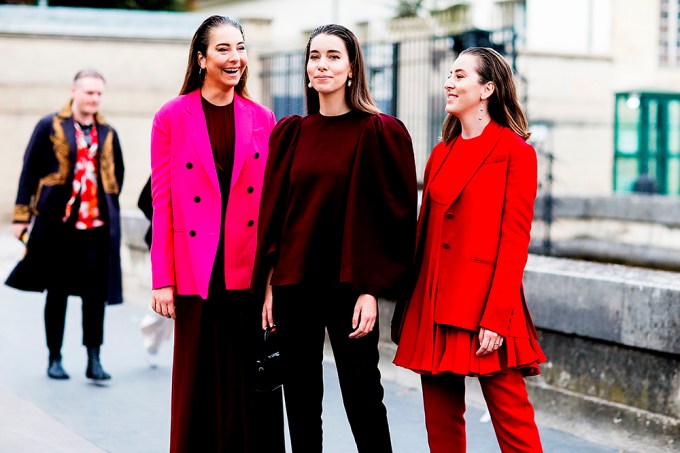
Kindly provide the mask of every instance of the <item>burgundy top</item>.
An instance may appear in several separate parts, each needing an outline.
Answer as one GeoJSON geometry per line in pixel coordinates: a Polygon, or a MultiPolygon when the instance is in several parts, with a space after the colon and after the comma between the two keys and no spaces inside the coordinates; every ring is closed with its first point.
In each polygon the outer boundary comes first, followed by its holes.
{"type": "Polygon", "coordinates": [[[228,198],[231,181],[231,176],[234,158],[235,138],[234,113],[234,107],[233,102],[225,106],[215,106],[202,97],[202,105],[204,112],[210,141],[222,193],[223,204],[226,208],[226,202],[228,198]]]}
{"type": "Polygon", "coordinates": [[[351,284],[362,293],[388,297],[402,294],[411,269],[415,245],[417,190],[414,158],[411,140],[407,130],[400,121],[390,116],[352,111],[341,116],[325,117],[317,113],[305,117],[291,116],[280,121],[272,133],[262,198],[258,236],[258,272],[260,280],[274,266],[272,285],[310,284],[335,285],[339,283],[351,284]]]}
{"type": "MultiPolygon", "coordinates": [[[[233,102],[225,106],[215,106],[205,99],[201,98],[204,113],[220,188],[222,203],[222,222],[224,222],[230,191],[232,171],[235,151],[235,134],[233,102]]],[[[220,229],[220,239],[211,275],[208,294],[213,298],[218,298],[225,292],[224,253],[224,228],[220,229]]]]}

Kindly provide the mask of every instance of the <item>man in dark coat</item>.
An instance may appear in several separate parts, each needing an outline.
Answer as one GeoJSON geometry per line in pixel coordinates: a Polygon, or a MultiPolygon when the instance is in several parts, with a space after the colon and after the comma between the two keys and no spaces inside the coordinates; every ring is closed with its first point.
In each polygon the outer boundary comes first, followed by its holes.
{"type": "Polygon", "coordinates": [[[45,116],[38,123],[26,149],[12,221],[14,235],[26,243],[26,253],[5,281],[7,285],[21,290],[42,292],[47,291],[44,315],[47,344],[49,350],[48,377],[55,379],[69,379],[62,365],[61,347],[63,340],[68,295],[78,295],[82,300],[83,345],[87,347],[88,363],[85,376],[98,382],[112,377],[103,370],[99,356],[103,338],[105,304],[122,303],[122,283],[120,257],[120,212],[118,196],[123,182],[124,168],[121,149],[116,131],[106,123],[98,110],[105,83],[103,76],[95,70],[87,69],[77,72],[72,87],[72,98],[58,113],[45,116]]]}

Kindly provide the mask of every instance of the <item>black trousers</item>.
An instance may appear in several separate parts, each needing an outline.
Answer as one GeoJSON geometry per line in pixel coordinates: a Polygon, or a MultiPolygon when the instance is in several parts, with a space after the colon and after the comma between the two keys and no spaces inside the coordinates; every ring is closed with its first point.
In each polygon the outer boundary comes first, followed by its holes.
{"type": "Polygon", "coordinates": [[[104,318],[108,281],[108,230],[106,226],[85,230],[76,230],[71,221],[62,226],[64,232],[62,242],[54,245],[57,256],[61,257],[61,261],[52,272],[52,279],[48,286],[44,313],[46,338],[51,360],[61,358],[68,295],[76,295],[82,299],[82,317],[83,345],[91,348],[103,345],[104,318]]]}
{"type": "Polygon", "coordinates": [[[274,317],[281,343],[281,352],[285,362],[284,391],[291,443],[294,453],[318,453],[322,451],[323,352],[326,329],[330,340],[337,368],[343,402],[359,453],[388,453],[392,451],[386,409],[383,403],[384,390],[380,382],[378,341],[379,329],[377,322],[372,332],[363,338],[350,339],[353,311],[359,294],[354,289],[334,287],[317,288],[301,285],[274,287],[274,317]]]}
{"type": "MultiPolygon", "coordinates": [[[[47,344],[50,359],[60,359],[65,327],[65,319],[68,295],[65,291],[53,290],[48,290],[44,312],[45,326],[47,344]]],[[[105,303],[103,298],[82,296],[82,317],[83,345],[90,347],[102,346],[103,342],[105,303]]]]}

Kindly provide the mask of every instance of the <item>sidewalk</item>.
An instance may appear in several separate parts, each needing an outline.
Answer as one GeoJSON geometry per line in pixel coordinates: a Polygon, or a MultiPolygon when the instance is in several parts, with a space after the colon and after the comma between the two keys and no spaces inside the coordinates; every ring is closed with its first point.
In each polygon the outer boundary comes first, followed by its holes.
{"type": "MultiPolygon", "coordinates": [[[[163,345],[159,354],[160,367],[151,369],[145,359],[138,327],[146,308],[146,293],[138,288],[126,289],[126,304],[107,308],[106,341],[102,351],[103,365],[114,376],[110,384],[100,386],[89,383],[84,374],[86,363],[85,351],[81,345],[80,302],[78,298],[70,298],[63,352],[65,369],[72,375],[69,381],[56,381],[46,378],[47,355],[42,317],[44,298],[42,294],[19,292],[2,285],[0,289],[0,364],[0,451],[16,453],[43,451],[58,452],[168,452],[171,364],[171,345],[163,345]]],[[[395,453],[422,453],[428,451],[418,380],[414,374],[397,369],[386,360],[382,362],[385,394],[395,453]]],[[[326,453],[351,453],[356,451],[342,405],[332,357],[328,356],[325,364],[324,443],[326,453]]],[[[485,414],[477,385],[471,385],[468,397],[471,406],[467,411],[469,452],[483,453],[499,452],[490,422],[482,419],[485,414]]],[[[619,450],[595,444],[562,431],[545,427],[538,419],[546,453],[613,453],[619,450]]],[[[8,228],[0,228],[0,278],[4,278],[22,252],[20,243],[9,236],[8,228]]]]}

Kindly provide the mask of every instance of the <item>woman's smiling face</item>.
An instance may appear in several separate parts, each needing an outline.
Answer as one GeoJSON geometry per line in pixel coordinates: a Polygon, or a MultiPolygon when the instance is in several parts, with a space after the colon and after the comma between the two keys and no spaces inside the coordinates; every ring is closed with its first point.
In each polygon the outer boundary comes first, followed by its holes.
{"type": "Polygon", "coordinates": [[[233,89],[239,82],[248,62],[247,54],[243,37],[237,28],[229,24],[224,24],[213,29],[210,34],[210,39],[205,56],[199,52],[198,60],[199,64],[205,73],[204,86],[217,87],[223,90],[233,89]]]}
{"type": "Polygon", "coordinates": [[[480,81],[480,77],[476,70],[478,62],[476,56],[467,54],[463,54],[456,59],[453,65],[450,76],[444,86],[446,93],[446,105],[445,109],[447,113],[460,118],[470,113],[476,113],[479,108],[481,99],[483,101],[484,86],[480,81]]]}

